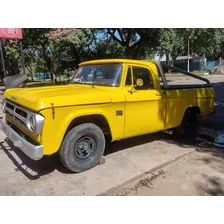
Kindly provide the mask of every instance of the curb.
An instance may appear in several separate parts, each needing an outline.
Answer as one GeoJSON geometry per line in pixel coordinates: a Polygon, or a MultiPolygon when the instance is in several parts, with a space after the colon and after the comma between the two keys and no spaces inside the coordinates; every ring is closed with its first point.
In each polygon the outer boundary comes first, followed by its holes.
{"type": "Polygon", "coordinates": [[[207,136],[214,138],[214,140],[213,145],[220,148],[224,148],[224,131],[220,131],[207,128],[201,127],[198,128],[198,133],[202,135],[207,136]]]}

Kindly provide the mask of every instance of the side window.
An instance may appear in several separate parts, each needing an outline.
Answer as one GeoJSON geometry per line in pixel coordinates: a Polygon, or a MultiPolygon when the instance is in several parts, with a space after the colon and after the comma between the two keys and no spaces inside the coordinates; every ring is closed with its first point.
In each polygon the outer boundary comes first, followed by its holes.
{"type": "Polygon", "coordinates": [[[143,80],[143,86],[139,87],[135,87],[135,89],[140,90],[145,90],[154,89],[153,83],[151,78],[151,74],[149,70],[144,68],[133,68],[133,74],[134,84],[136,84],[136,80],[139,78],[143,80]]]}
{"type": "Polygon", "coordinates": [[[131,69],[129,66],[126,78],[125,86],[133,85],[132,84],[132,78],[131,69]]]}

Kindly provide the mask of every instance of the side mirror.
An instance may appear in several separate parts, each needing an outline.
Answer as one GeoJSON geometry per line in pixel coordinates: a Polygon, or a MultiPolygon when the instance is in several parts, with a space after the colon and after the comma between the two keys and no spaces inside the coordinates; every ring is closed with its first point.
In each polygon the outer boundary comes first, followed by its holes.
{"type": "Polygon", "coordinates": [[[127,91],[131,94],[133,94],[134,90],[135,92],[134,88],[138,87],[142,87],[144,83],[142,79],[140,78],[139,77],[136,81],[136,83],[132,88],[132,89],[127,91]]]}
{"type": "Polygon", "coordinates": [[[135,87],[138,86],[138,87],[142,87],[144,83],[142,79],[140,78],[139,77],[136,81],[135,87]]]}

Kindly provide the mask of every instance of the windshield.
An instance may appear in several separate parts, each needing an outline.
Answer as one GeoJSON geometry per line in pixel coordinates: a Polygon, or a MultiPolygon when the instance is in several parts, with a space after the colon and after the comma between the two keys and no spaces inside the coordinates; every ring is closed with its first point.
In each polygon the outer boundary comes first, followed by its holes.
{"type": "Polygon", "coordinates": [[[71,81],[71,83],[75,83],[90,84],[106,86],[119,86],[120,84],[122,72],[122,65],[120,64],[95,64],[97,65],[92,65],[80,66],[77,72],[71,81]]]}

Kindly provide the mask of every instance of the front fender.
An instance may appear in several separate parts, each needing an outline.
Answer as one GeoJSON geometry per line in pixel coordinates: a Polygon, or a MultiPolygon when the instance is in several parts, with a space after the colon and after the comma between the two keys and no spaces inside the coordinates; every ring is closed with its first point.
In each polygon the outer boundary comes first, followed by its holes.
{"type": "Polygon", "coordinates": [[[82,116],[91,115],[103,115],[108,122],[110,128],[112,140],[118,140],[123,138],[124,130],[124,116],[116,116],[116,109],[123,110],[123,105],[106,104],[104,105],[79,106],[71,107],[61,107],[55,108],[54,115],[53,119],[52,113],[52,109],[46,109],[39,112],[45,117],[45,121],[42,133],[41,134],[41,143],[44,147],[44,155],[49,155],[54,153],[58,151],[60,147],[67,130],[70,124],[74,119],[82,116]]]}

